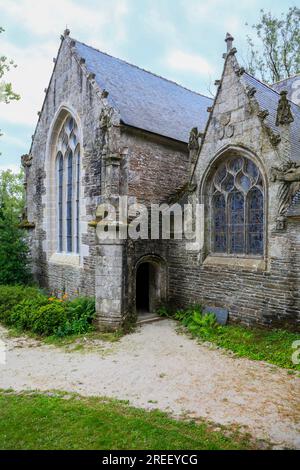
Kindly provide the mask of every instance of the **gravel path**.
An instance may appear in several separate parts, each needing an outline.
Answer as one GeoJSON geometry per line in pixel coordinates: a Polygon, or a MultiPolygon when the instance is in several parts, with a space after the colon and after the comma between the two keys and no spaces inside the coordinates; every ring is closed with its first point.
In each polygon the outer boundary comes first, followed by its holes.
{"type": "Polygon", "coordinates": [[[17,391],[38,389],[43,391],[52,389],[76,392],[85,396],[105,396],[128,400],[132,405],[145,408],[157,408],[171,412],[175,415],[185,414],[194,417],[202,417],[217,423],[227,425],[231,424],[242,426],[242,430],[248,431],[258,439],[264,439],[273,443],[275,447],[300,448],[300,378],[272,365],[232,357],[219,350],[200,345],[187,337],[176,332],[176,324],[170,320],[164,320],[159,322],[142,326],[133,334],[123,337],[120,342],[112,344],[101,343],[102,352],[67,352],[62,349],[42,344],[27,338],[7,338],[5,329],[0,328],[0,337],[5,341],[7,350],[7,365],[0,365],[0,388],[6,389],[11,388],[17,391]]]}

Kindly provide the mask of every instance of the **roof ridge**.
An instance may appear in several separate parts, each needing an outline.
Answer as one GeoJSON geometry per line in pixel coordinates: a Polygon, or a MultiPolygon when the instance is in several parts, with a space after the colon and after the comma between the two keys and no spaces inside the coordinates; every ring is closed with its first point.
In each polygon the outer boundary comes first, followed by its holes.
{"type": "MultiPolygon", "coordinates": [[[[245,71],[244,73],[258,82],[262,85],[269,89],[271,91],[275,93],[280,97],[280,92],[279,92],[272,88],[272,86],[267,84],[264,82],[263,82],[254,76],[249,73],[250,72],[245,71]]],[[[300,109],[300,105],[299,105],[290,99],[288,97],[287,100],[294,106],[295,106],[300,109]]]]}
{"type": "Polygon", "coordinates": [[[277,81],[272,84],[273,85],[271,86],[276,85],[285,81],[292,79],[296,77],[299,77],[300,79],[300,72],[297,73],[291,76],[281,80],[277,81]]]}
{"type": "Polygon", "coordinates": [[[272,86],[264,82],[253,75],[246,71],[244,73],[248,75],[248,76],[252,78],[261,84],[275,93],[280,96],[280,93],[276,91],[276,90],[272,88],[272,86]]]}
{"type": "Polygon", "coordinates": [[[130,66],[156,77],[173,84],[179,87],[197,95],[206,98],[210,100],[213,100],[213,98],[207,96],[202,93],[192,90],[182,85],[181,85],[173,80],[166,78],[160,75],[145,69],[137,65],[131,63],[123,59],[121,59],[99,49],[93,46],[91,46],[81,41],[79,41],[74,38],[69,38],[71,39],[78,43],[83,45],[84,46],[94,50],[99,53],[103,54],[109,57],[124,63],[130,66]]]}

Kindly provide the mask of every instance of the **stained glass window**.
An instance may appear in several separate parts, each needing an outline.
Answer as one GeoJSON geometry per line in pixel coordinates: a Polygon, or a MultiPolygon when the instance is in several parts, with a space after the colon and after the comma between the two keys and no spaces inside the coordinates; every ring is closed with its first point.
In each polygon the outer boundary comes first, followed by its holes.
{"type": "Polygon", "coordinates": [[[211,193],[212,199],[212,251],[216,253],[232,254],[263,255],[264,239],[264,204],[263,181],[259,170],[252,160],[242,157],[236,157],[232,156],[216,170],[213,180],[211,193]]]}
{"type": "Polygon", "coordinates": [[[214,242],[215,252],[224,252],[226,249],[226,211],[225,198],[223,194],[216,194],[214,197],[214,242]]]}
{"type": "Polygon", "coordinates": [[[72,216],[73,189],[72,185],[73,181],[73,167],[72,169],[73,163],[73,155],[71,151],[70,151],[68,155],[67,162],[67,202],[66,207],[67,205],[67,215],[66,219],[67,223],[67,252],[72,252],[72,224],[73,218],[72,216]]]}
{"type": "Polygon", "coordinates": [[[78,129],[75,121],[72,117],[68,116],[65,120],[60,131],[57,143],[57,205],[58,209],[57,222],[58,244],[57,248],[59,252],[66,252],[70,253],[74,252],[79,253],[79,211],[80,203],[79,199],[80,195],[80,151],[78,133],[78,129]]]}
{"type": "Polygon", "coordinates": [[[254,187],[249,193],[247,197],[248,209],[248,232],[247,230],[248,240],[249,252],[253,254],[257,254],[262,253],[263,249],[263,195],[260,189],[254,187]]]}
{"type": "Polygon", "coordinates": [[[58,200],[58,251],[61,252],[63,251],[63,157],[61,153],[59,153],[57,157],[57,167],[58,177],[57,175],[58,183],[58,192],[57,196],[58,200]]]}
{"type": "Polygon", "coordinates": [[[76,252],[79,253],[79,232],[80,226],[79,228],[80,200],[80,153],[79,146],[77,146],[75,155],[76,161],[76,252]]]}
{"type": "Polygon", "coordinates": [[[230,195],[229,217],[230,215],[229,227],[231,232],[230,247],[230,253],[242,253],[245,251],[244,236],[244,226],[245,222],[244,205],[244,196],[241,192],[235,191],[230,195]]]}

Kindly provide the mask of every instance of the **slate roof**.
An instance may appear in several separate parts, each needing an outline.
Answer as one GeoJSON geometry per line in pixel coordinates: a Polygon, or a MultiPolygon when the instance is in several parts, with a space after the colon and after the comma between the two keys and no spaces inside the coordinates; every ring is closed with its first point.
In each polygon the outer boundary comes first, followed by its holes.
{"type": "MultiPolygon", "coordinates": [[[[256,92],[255,97],[261,109],[269,111],[269,115],[265,120],[268,126],[277,134],[279,134],[279,129],[276,125],[276,119],[278,103],[280,98],[280,94],[272,88],[256,79],[247,73],[243,73],[242,79],[247,86],[256,88],[256,92]]],[[[291,101],[291,110],[295,121],[291,124],[291,159],[294,161],[300,162],[300,107],[291,101]]]]}
{"type": "Polygon", "coordinates": [[[95,79],[99,86],[109,92],[108,100],[112,106],[118,109],[123,123],[144,130],[187,143],[189,139],[190,130],[194,127],[198,127],[199,131],[203,131],[208,118],[207,107],[212,106],[212,99],[189,90],[173,82],[97,50],[78,41],[74,40],[77,54],[84,59],[88,71],[95,74],[95,79]]]}
{"type": "Polygon", "coordinates": [[[288,99],[289,99],[299,105],[300,103],[300,74],[297,74],[297,75],[275,83],[271,86],[273,89],[279,93],[285,89],[288,93],[288,99]]]}

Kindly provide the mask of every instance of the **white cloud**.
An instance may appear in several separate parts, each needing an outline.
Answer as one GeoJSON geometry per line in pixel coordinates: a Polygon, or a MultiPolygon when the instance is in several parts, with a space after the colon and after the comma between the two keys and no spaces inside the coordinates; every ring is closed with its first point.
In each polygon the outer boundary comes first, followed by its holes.
{"type": "Polygon", "coordinates": [[[78,34],[83,31],[86,36],[87,30],[90,37],[101,32],[105,26],[110,25],[114,28],[114,33],[119,34],[118,26],[123,33],[123,18],[128,11],[127,0],[115,0],[112,2],[105,0],[99,0],[93,5],[88,5],[84,2],[80,2],[72,0],[21,0],[12,0],[6,1],[1,0],[0,5],[2,11],[13,18],[17,22],[21,22],[22,26],[32,33],[40,36],[53,35],[58,35],[67,25],[78,34]]]}
{"type": "Polygon", "coordinates": [[[172,50],[167,56],[166,61],[168,66],[173,69],[179,71],[183,71],[195,73],[201,76],[208,76],[214,72],[214,69],[210,63],[205,59],[199,55],[185,52],[181,50],[172,50]]]}
{"type": "Polygon", "coordinates": [[[15,164],[5,165],[1,165],[0,163],[0,174],[3,171],[11,170],[14,174],[18,174],[19,173],[21,168],[20,165],[15,164]]]}
{"type": "MultiPolygon", "coordinates": [[[[5,79],[13,82],[14,90],[22,96],[20,101],[0,106],[0,120],[21,124],[34,127],[37,120],[37,113],[41,108],[44,97],[44,90],[48,85],[53,68],[52,58],[56,56],[59,45],[59,35],[65,28],[67,24],[71,31],[71,36],[89,43],[108,52],[116,53],[119,45],[126,37],[126,25],[125,18],[128,12],[128,0],[117,0],[111,1],[99,0],[93,4],[71,0],[11,0],[7,1],[0,0],[0,10],[10,18],[11,24],[21,24],[33,39],[31,43],[25,46],[21,43],[17,45],[5,40],[5,35],[1,36],[1,49],[9,57],[14,59],[18,66],[6,75],[5,79]]],[[[14,38],[17,40],[17,31],[14,38]]]]}
{"type": "Polygon", "coordinates": [[[12,81],[14,90],[21,95],[21,100],[12,102],[8,105],[2,104],[0,107],[0,120],[31,126],[37,121],[37,113],[40,109],[44,98],[43,90],[47,87],[53,67],[52,59],[56,53],[58,44],[54,43],[37,43],[35,47],[31,46],[24,48],[14,46],[9,43],[2,42],[2,46],[8,57],[13,57],[18,66],[16,69],[12,69],[6,76],[6,80],[12,81]]]}
{"type": "Polygon", "coordinates": [[[23,150],[24,148],[28,147],[28,142],[27,142],[16,136],[13,136],[7,133],[5,133],[1,136],[1,140],[0,142],[1,146],[6,144],[13,146],[14,148],[18,148],[23,150]]]}

